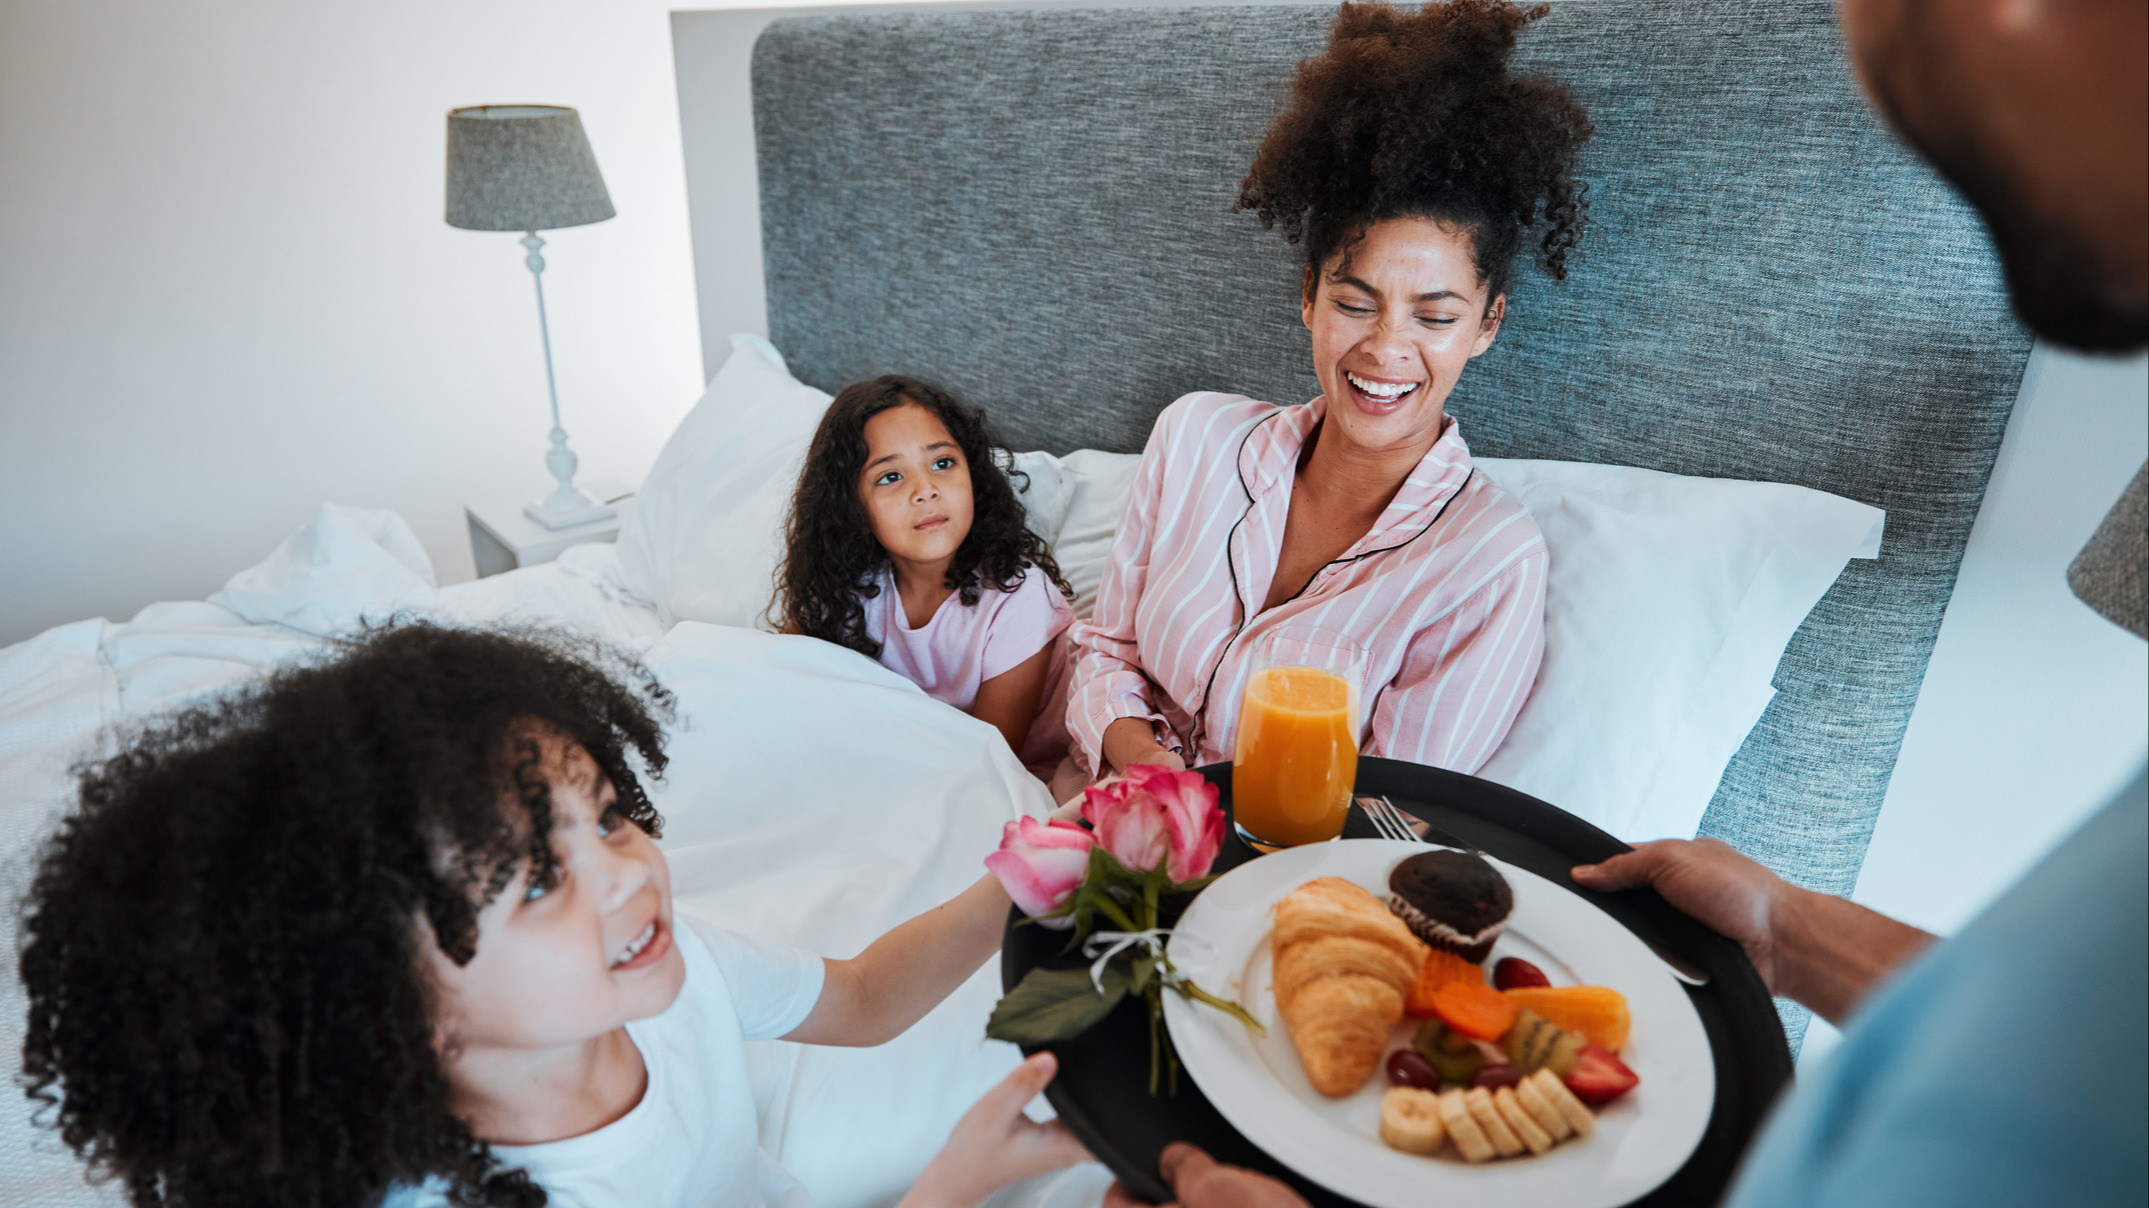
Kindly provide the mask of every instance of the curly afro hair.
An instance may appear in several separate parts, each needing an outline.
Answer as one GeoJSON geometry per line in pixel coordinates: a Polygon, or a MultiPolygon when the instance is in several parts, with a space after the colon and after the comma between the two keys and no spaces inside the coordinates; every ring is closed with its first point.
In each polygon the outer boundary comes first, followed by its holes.
{"type": "Polygon", "coordinates": [[[1543,225],[1537,259],[1550,276],[1562,281],[1583,228],[1586,184],[1574,178],[1579,150],[1593,132],[1588,116],[1563,88],[1547,80],[1510,74],[1508,63],[1522,29],[1549,11],[1544,4],[1526,10],[1506,0],[1449,0],[1408,11],[1377,3],[1344,3],[1333,24],[1327,50],[1300,63],[1286,110],[1273,122],[1242,185],[1235,210],[1249,210],[1305,248],[1311,271],[1322,272],[1373,224],[1404,215],[1430,218],[1472,233],[1475,266],[1491,300],[1506,292],[1514,258],[1530,228],[1543,225]]]}
{"type": "Polygon", "coordinates": [[[322,664],[285,670],[235,695],[168,717],[129,737],[119,755],[79,770],[80,802],[43,852],[23,908],[20,975],[30,1001],[21,1080],[43,1118],[99,1177],[119,1178],[137,1206],[374,1206],[390,1186],[440,1179],[455,1204],[539,1206],[547,1197],[521,1171],[503,1167],[448,1109],[449,1085],[433,1046],[421,927],[458,964],[475,955],[478,911],[528,863],[551,872],[551,811],[528,722],[550,722],[585,747],[616,786],[620,813],[654,836],[661,826],[629,760],[660,776],[670,697],[646,671],[596,645],[545,631],[487,632],[406,623],[363,635],[322,664]]]}
{"type": "Polygon", "coordinates": [[[777,595],[771,610],[787,630],[827,640],[877,659],[881,648],[867,634],[863,601],[879,595],[875,577],[890,561],[872,531],[857,485],[868,453],[864,427],[875,416],[904,404],[920,406],[937,417],[959,446],[969,470],[973,502],[972,526],[948,566],[945,582],[965,606],[975,606],[985,583],[1007,592],[1019,586],[1027,566],[1035,566],[1070,600],[1073,594],[1044,540],[1028,529],[1011,477],[1028,477],[1007,467],[1008,454],[982,413],[944,389],[912,377],[887,375],[849,386],[834,397],[810,443],[790,509],[777,595]]]}

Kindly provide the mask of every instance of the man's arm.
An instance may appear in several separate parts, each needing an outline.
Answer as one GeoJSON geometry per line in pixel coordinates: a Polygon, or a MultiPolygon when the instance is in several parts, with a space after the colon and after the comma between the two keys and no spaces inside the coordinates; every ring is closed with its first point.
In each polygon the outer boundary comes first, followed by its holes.
{"type": "Polygon", "coordinates": [[[1674,906],[1741,944],[1772,993],[1798,1001],[1832,1023],[1840,1024],[1875,985],[1933,941],[1933,935],[1843,899],[1798,888],[1721,841],[1707,838],[1693,841],[1666,840],[1649,843],[1598,864],[1575,866],[1572,879],[1586,888],[1605,892],[1650,886],[1674,906]]]}
{"type": "Polygon", "coordinates": [[[892,929],[852,960],[826,960],[824,990],[809,1016],[783,1039],[821,1045],[866,1046],[881,1044],[901,1034],[960,985],[1000,948],[1002,928],[1012,903],[997,879],[988,874],[955,898],[892,929]]]}

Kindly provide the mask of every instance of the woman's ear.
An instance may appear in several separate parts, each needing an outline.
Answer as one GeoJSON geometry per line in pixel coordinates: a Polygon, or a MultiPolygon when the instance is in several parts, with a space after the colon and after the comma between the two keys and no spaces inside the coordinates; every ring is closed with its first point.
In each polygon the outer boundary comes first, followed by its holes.
{"type": "Polygon", "coordinates": [[[1495,296],[1486,307],[1479,332],[1474,340],[1469,356],[1475,358],[1491,347],[1504,317],[1506,299],[1504,293],[1495,296]]]}
{"type": "Polygon", "coordinates": [[[1310,265],[1305,269],[1302,281],[1302,321],[1309,331],[1312,327],[1312,314],[1317,291],[1317,276],[1314,268],[1310,265]]]}

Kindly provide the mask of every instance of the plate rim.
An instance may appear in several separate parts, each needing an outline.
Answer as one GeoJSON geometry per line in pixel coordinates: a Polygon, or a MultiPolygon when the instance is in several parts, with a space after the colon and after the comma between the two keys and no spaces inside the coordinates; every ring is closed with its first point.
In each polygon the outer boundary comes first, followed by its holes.
{"type": "MultiPolygon", "coordinates": [[[[1308,1149],[1305,1140],[1286,1129],[1270,1127],[1270,1115],[1252,1110],[1237,1081],[1242,1073],[1252,1087],[1267,1089],[1276,1075],[1236,1069],[1244,1064],[1215,1024],[1198,1015],[1193,1004],[1175,994],[1163,995],[1165,1023],[1188,1074],[1201,1086],[1203,1079],[1197,1066],[1211,1066],[1211,1058],[1231,1061],[1230,1067],[1210,1068],[1211,1078],[1202,1091],[1226,1122],[1279,1163],[1335,1193],[1381,1208],[1414,1208],[1431,1188],[1420,1185],[1406,1193],[1358,1183],[1348,1160],[1327,1161],[1321,1149],[1308,1149]]],[[[1674,1177],[1691,1159],[1706,1136],[1720,1090],[1708,1030],[1687,994],[1632,932],[1614,916],[1538,873],[1481,852],[1507,876],[1524,878],[1559,894],[1554,911],[1587,908],[1624,938],[1621,960],[1645,977],[1660,978],[1680,1017],[1669,1025],[1673,1033],[1688,1032],[1681,1049],[1702,1054],[1695,1066],[1706,1074],[1707,1086],[1682,1108],[1690,1133],[1673,1159],[1656,1159],[1659,1169],[1649,1181],[1624,1182],[1602,1198],[1563,1198],[1563,1208],[1611,1208],[1648,1195],[1674,1177]]],[[[1228,878],[1271,877],[1295,883],[1330,873],[1317,870],[1336,850],[1332,842],[1286,849],[1233,868],[1204,889],[1187,908],[1167,945],[1168,953],[1191,917],[1197,926],[1187,937],[1213,950],[1197,955],[1182,948],[1173,963],[1237,982],[1237,974],[1216,967],[1224,949],[1236,950],[1239,941],[1226,944],[1201,935],[1201,900],[1228,878]],[[1302,862],[1313,867],[1294,875],[1283,870],[1302,862]]],[[[1491,1189],[1484,1176],[1511,1169],[1510,1163],[1466,1167],[1442,1162],[1440,1170],[1464,1183],[1452,1190],[1491,1189]]],[[[1376,844],[1398,858],[1417,852],[1454,849],[1418,842],[1355,838],[1335,840],[1363,851],[1376,844]]],[[[1249,964],[1271,930],[1264,916],[1295,884],[1281,885],[1261,908],[1264,918],[1246,951],[1249,964]]],[[[1275,1091],[1296,1101],[1296,1094],[1278,1084],[1275,1091]]],[[[1243,1002],[1248,992],[1242,987],[1237,998],[1243,1002]]]]}

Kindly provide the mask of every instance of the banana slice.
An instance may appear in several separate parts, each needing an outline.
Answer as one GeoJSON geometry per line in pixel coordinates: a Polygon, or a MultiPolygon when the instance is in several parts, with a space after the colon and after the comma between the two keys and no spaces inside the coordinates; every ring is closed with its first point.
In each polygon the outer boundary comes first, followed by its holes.
{"type": "Polygon", "coordinates": [[[1514,1088],[1518,1102],[1538,1125],[1557,1143],[1575,1134],[1573,1128],[1532,1079],[1526,1078],[1514,1088]]]}
{"type": "Polygon", "coordinates": [[[1541,1069],[1527,1078],[1568,1123],[1578,1135],[1587,1137],[1594,1131],[1594,1116],[1549,1069],[1541,1069]]]}
{"type": "Polygon", "coordinates": [[[1467,1162],[1483,1163],[1496,1157],[1496,1151],[1466,1105],[1464,1091],[1455,1088],[1438,1097],[1439,1112],[1449,1138],[1467,1162]]]}
{"type": "Polygon", "coordinates": [[[1521,1153],[1525,1147],[1501,1117],[1489,1092],[1480,1087],[1465,1091],[1464,1101],[1471,1117],[1480,1127],[1498,1155],[1508,1157],[1521,1153]]]}
{"type": "Polygon", "coordinates": [[[1380,1121],[1380,1137],[1389,1147],[1413,1154],[1431,1155],[1440,1149],[1445,1137],[1437,1096],[1427,1089],[1397,1086],[1386,1091],[1382,1101],[1380,1121]]]}
{"type": "Polygon", "coordinates": [[[1542,1155],[1556,1143],[1546,1130],[1537,1125],[1520,1103],[1513,1089],[1509,1087],[1500,1087],[1492,1094],[1492,1101],[1502,1119],[1533,1155],[1542,1155]]]}

